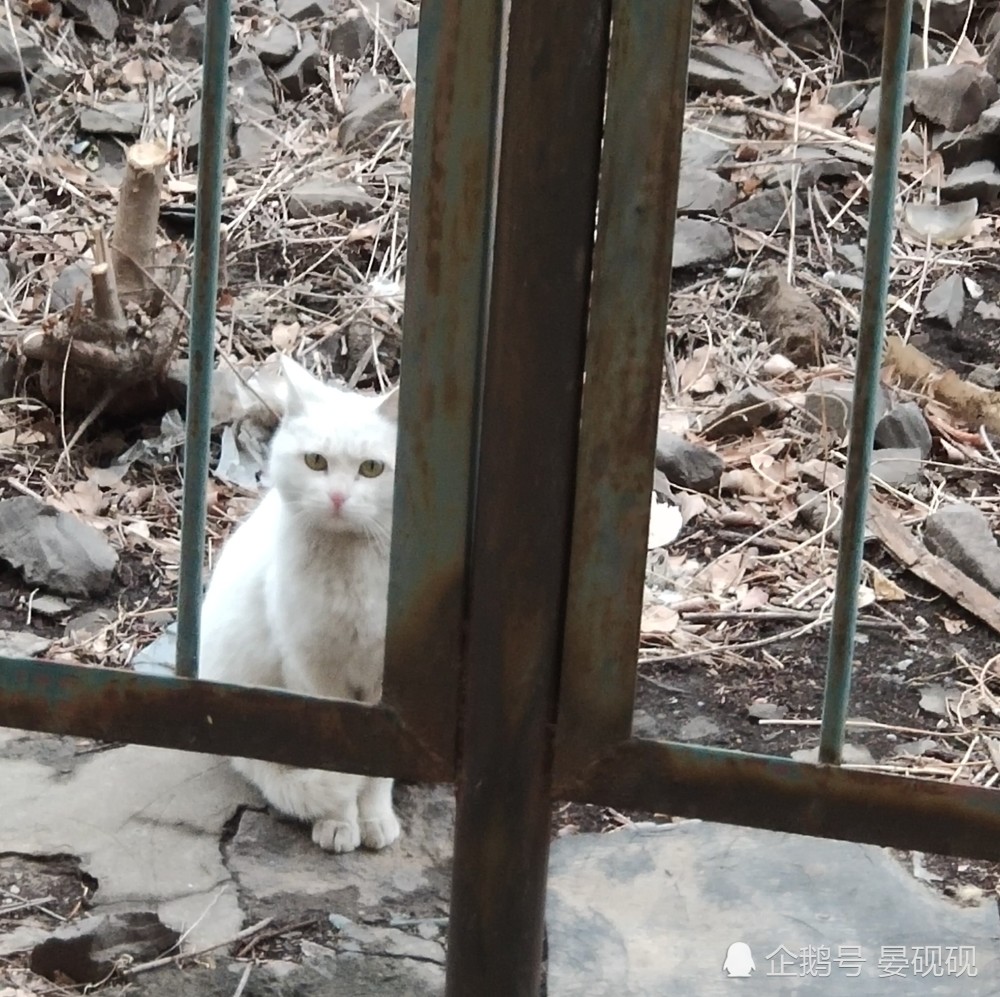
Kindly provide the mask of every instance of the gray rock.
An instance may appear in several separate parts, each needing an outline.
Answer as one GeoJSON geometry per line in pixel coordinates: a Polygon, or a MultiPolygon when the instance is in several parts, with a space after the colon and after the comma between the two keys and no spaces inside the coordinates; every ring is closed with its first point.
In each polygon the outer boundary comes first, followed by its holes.
{"type": "Polygon", "coordinates": [[[106,609],[98,609],[77,615],[66,623],[65,634],[75,643],[91,639],[116,620],[116,614],[106,609]]]}
{"type": "Polygon", "coordinates": [[[958,131],[943,129],[933,132],[931,143],[933,148],[941,154],[947,169],[951,170],[978,160],[992,159],[1000,136],[1000,101],[996,101],[982,113],[976,122],[969,127],[958,131]]]}
{"type": "Polygon", "coordinates": [[[738,195],[736,185],[709,170],[697,169],[695,170],[682,170],[679,180],[677,203],[677,212],[692,214],[710,214],[721,215],[735,202],[738,195]]]}
{"type": "Polygon", "coordinates": [[[42,49],[33,36],[22,28],[16,27],[13,36],[5,23],[0,20],[0,84],[12,84],[20,88],[22,81],[20,66],[22,60],[26,71],[30,74],[42,64],[43,54],[42,49]]]}
{"type": "Polygon", "coordinates": [[[673,269],[680,269],[728,259],[733,254],[733,238],[728,228],[720,223],[705,220],[682,217],[677,219],[675,226],[672,265],[673,269]]]}
{"type": "Polygon", "coordinates": [[[699,492],[712,492],[718,487],[725,465],[721,457],[713,451],[689,442],[672,433],[661,431],[657,435],[656,456],[656,467],[666,476],[668,483],[699,492]]]}
{"type": "Polygon", "coordinates": [[[928,516],[924,525],[924,540],[928,549],[944,559],[996,595],[1000,595],[1000,550],[988,520],[980,510],[966,503],[954,503],[943,507],[928,516]]]}
{"type": "MultiPolygon", "coordinates": [[[[790,227],[790,215],[787,190],[780,187],[772,187],[754,194],[746,200],[734,205],[729,212],[730,221],[743,228],[759,232],[788,231],[790,227]]],[[[795,194],[797,227],[807,223],[807,215],[804,200],[795,194]]]]}
{"type": "Polygon", "coordinates": [[[374,30],[368,20],[361,11],[356,9],[347,11],[330,33],[329,46],[332,53],[351,61],[359,60],[364,56],[374,36],[374,30]]]}
{"type": "Polygon", "coordinates": [[[417,71],[418,41],[419,32],[417,28],[408,28],[399,33],[396,37],[393,44],[396,55],[399,61],[405,69],[410,78],[415,80],[417,71]]]}
{"type": "Polygon", "coordinates": [[[400,120],[402,115],[399,103],[395,95],[390,93],[376,93],[362,101],[349,112],[341,122],[338,134],[339,143],[343,148],[347,148],[359,142],[363,142],[378,135],[383,135],[383,129],[400,120]]]}
{"type": "Polygon", "coordinates": [[[810,0],[753,0],[751,5],[754,11],[766,25],[779,34],[793,31],[819,23],[823,18],[822,11],[810,0]]]}
{"type": "Polygon", "coordinates": [[[913,400],[894,407],[881,418],[875,429],[875,442],[878,447],[887,448],[916,448],[925,459],[929,456],[933,443],[932,436],[926,419],[918,403],[913,400]]]}
{"type": "Polygon", "coordinates": [[[251,165],[258,166],[267,158],[267,154],[279,141],[274,131],[254,120],[237,126],[235,134],[235,140],[239,157],[244,162],[251,165]]]}
{"type": "Polygon", "coordinates": [[[698,173],[705,170],[712,170],[730,154],[731,146],[725,139],[703,131],[686,130],[682,139],[681,162],[681,172],[698,173]]]}
{"type": "Polygon", "coordinates": [[[93,134],[107,134],[128,137],[135,137],[141,134],[146,112],[146,103],[139,101],[115,101],[102,104],[96,107],[83,109],[80,114],[79,127],[82,132],[93,134]]]}
{"type": "Polygon", "coordinates": [[[7,657],[22,658],[34,657],[44,652],[52,642],[51,640],[29,632],[0,630],[0,655],[7,657]]]}
{"type": "Polygon", "coordinates": [[[113,974],[117,961],[126,956],[138,963],[157,958],[173,948],[179,937],[178,933],[165,927],[153,912],[128,912],[93,916],[61,926],[31,951],[30,962],[31,970],[51,981],[64,982],[60,977],[66,977],[78,984],[101,983],[113,974]]]}
{"type": "Polygon", "coordinates": [[[288,95],[294,99],[302,99],[312,87],[321,82],[319,70],[322,62],[322,55],[315,38],[311,33],[304,33],[298,51],[289,62],[276,71],[276,76],[279,83],[288,95]]]}
{"type": "Polygon", "coordinates": [[[721,729],[715,721],[705,716],[695,716],[684,722],[679,731],[679,739],[683,741],[700,741],[715,738],[722,733],[721,729]]]}
{"type": "Polygon", "coordinates": [[[52,595],[40,595],[30,598],[30,608],[32,613],[48,617],[59,617],[71,611],[72,607],[64,600],[52,595]]]}
{"type": "Polygon", "coordinates": [[[203,0],[155,0],[151,14],[153,21],[170,21],[178,17],[183,10],[190,6],[203,7],[203,0]]]}
{"type": "Polygon", "coordinates": [[[949,130],[960,130],[976,122],[984,110],[999,98],[997,81],[983,69],[964,63],[930,67],[925,69],[907,72],[906,98],[916,114],[949,130]]]}
{"type": "Polygon", "coordinates": [[[274,117],[277,107],[273,91],[259,55],[248,48],[243,48],[232,58],[229,71],[230,85],[230,101],[232,106],[244,120],[267,121],[274,117]]]}
{"type": "Polygon", "coordinates": [[[849,179],[857,172],[857,166],[844,158],[833,154],[827,149],[820,146],[802,145],[797,151],[794,164],[790,162],[778,163],[766,173],[766,181],[769,186],[801,189],[814,186],[822,180],[835,179],[849,179]]]}
{"type": "Polygon", "coordinates": [[[837,499],[828,493],[819,493],[810,489],[800,489],[794,500],[798,508],[798,519],[816,534],[829,530],[827,535],[834,544],[838,544],[840,539],[841,517],[841,506],[837,499]]]}
{"type": "Polygon", "coordinates": [[[924,58],[924,40],[922,35],[912,34],[909,40],[909,52],[908,65],[914,69],[923,68],[944,64],[947,60],[947,54],[942,51],[942,47],[933,38],[928,39],[926,64],[924,58]]]}
{"type": "MultiPolygon", "coordinates": [[[[858,118],[858,125],[872,132],[877,132],[880,111],[881,87],[877,85],[872,88],[858,118]]],[[[903,118],[903,126],[904,130],[912,124],[914,117],[912,106],[907,102],[904,107],[903,118]]]]}
{"type": "Polygon", "coordinates": [[[661,500],[670,499],[674,496],[669,480],[662,470],[655,467],[653,477],[653,489],[656,494],[661,500]]]}
{"type": "Polygon", "coordinates": [[[834,243],[834,249],[838,256],[856,270],[863,270],[865,263],[865,257],[864,253],[859,245],[855,243],[834,243]]]}
{"type": "MultiPolygon", "coordinates": [[[[853,408],[854,382],[824,378],[817,378],[809,386],[804,401],[805,410],[817,420],[817,428],[822,428],[838,439],[844,439],[849,431],[853,408]]],[[[885,391],[880,389],[876,402],[876,419],[880,420],[887,413],[888,406],[885,391]]]]}
{"type": "Polygon", "coordinates": [[[334,0],[280,0],[278,7],[278,13],[283,17],[291,21],[298,21],[330,18],[334,13],[335,7],[334,0]]]}
{"type": "Polygon", "coordinates": [[[979,364],[969,373],[968,378],[970,382],[982,387],[992,390],[1000,389],[1000,370],[996,365],[984,364],[979,364]]]}
{"type": "Polygon", "coordinates": [[[182,11],[179,17],[172,26],[169,37],[170,52],[177,58],[201,62],[204,49],[206,30],[206,16],[197,6],[187,6],[182,11]]]}
{"type": "Polygon", "coordinates": [[[83,301],[89,301],[92,297],[92,285],[90,279],[90,272],[92,265],[87,261],[78,261],[64,268],[52,286],[51,301],[51,308],[54,313],[73,305],[79,292],[83,301]]]}
{"type": "Polygon", "coordinates": [[[172,621],[155,640],[136,654],[131,663],[132,669],[136,672],[141,674],[173,676],[176,672],[177,625],[172,621]]]}
{"type": "Polygon", "coordinates": [[[755,429],[778,414],[779,410],[778,399],[774,393],[763,387],[754,385],[735,392],[725,401],[720,412],[703,431],[707,439],[717,439],[725,436],[748,435],[755,429]]]}
{"type": "Polygon", "coordinates": [[[577,834],[556,839],[552,844],[546,905],[549,997],[698,997],[822,995],[826,997],[883,997],[905,993],[909,997],[985,997],[995,991],[1000,967],[996,906],[962,907],[918,881],[886,848],[696,821],[657,827],[642,825],[610,834],[577,834]],[[919,976],[909,968],[904,982],[884,975],[883,945],[913,945],[970,946],[976,951],[975,977],[919,976]],[[738,941],[748,945],[757,966],[751,978],[727,979],[723,966],[730,946],[738,941]],[[829,952],[831,972],[820,981],[801,974],[799,953],[829,952]],[[845,970],[836,960],[856,945],[859,959],[845,970]],[[779,946],[791,955],[790,968],[782,970],[779,946]]]}
{"type": "Polygon", "coordinates": [[[953,273],[936,283],[924,298],[924,312],[928,319],[941,321],[953,330],[961,320],[964,308],[965,292],[961,274],[953,273]]]}
{"type": "Polygon", "coordinates": [[[339,181],[334,178],[317,175],[301,181],[290,191],[288,211],[294,218],[340,214],[353,218],[365,217],[380,204],[379,200],[366,193],[363,187],[355,183],[339,181]]]}
{"type": "Polygon", "coordinates": [[[74,79],[74,73],[62,66],[48,61],[43,64],[32,74],[29,85],[30,93],[35,100],[50,100],[61,95],[74,79]]]}
{"type": "Polygon", "coordinates": [[[71,14],[77,23],[92,30],[107,42],[114,38],[117,31],[119,21],[117,12],[111,0],[63,0],[63,6],[71,14]]]}
{"type": "Polygon", "coordinates": [[[981,160],[952,171],[946,178],[941,190],[942,196],[954,200],[977,199],[984,208],[992,205],[1000,196],[1000,170],[993,161],[981,160]]]}
{"type": "Polygon", "coordinates": [[[20,570],[28,584],[41,586],[65,595],[88,597],[105,592],[110,586],[118,555],[99,531],[71,515],[28,497],[17,497],[0,501],[0,558],[20,570]]]}
{"type": "Polygon", "coordinates": [[[917,448],[884,448],[874,452],[871,465],[871,475],[890,487],[899,487],[915,483],[921,479],[923,462],[921,450],[917,448]]]}
{"type": "Polygon", "coordinates": [[[688,77],[688,85],[711,94],[720,93],[725,95],[767,97],[773,95],[780,86],[780,81],[768,65],[756,55],[742,49],[722,44],[694,45],[690,53],[688,77]]]}
{"type": "Polygon", "coordinates": [[[967,0],[917,0],[914,4],[913,17],[914,25],[923,26],[926,19],[933,30],[940,32],[948,37],[957,39],[964,25],[969,8],[967,0]]]}
{"type": "MultiPolygon", "coordinates": [[[[184,131],[188,134],[187,145],[188,153],[196,158],[200,145],[202,121],[202,111],[203,105],[200,97],[190,105],[185,116],[184,131]]],[[[225,109],[226,121],[224,134],[228,136],[232,132],[233,122],[232,109],[227,105],[225,109]]]]}
{"type": "Polygon", "coordinates": [[[835,108],[841,114],[848,114],[861,108],[867,99],[865,91],[853,82],[848,81],[830,85],[826,97],[826,102],[835,108]]]}
{"type": "Polygon", "coordinates": [[[277,66],[286,62],[294,56],[298,46],[298,37],[294,28],[284,21],[277,21],[267,27],[267,29],[253,35],[249,40],[250,48],[256,53],[263,64],[269,66],[277,66]]]}

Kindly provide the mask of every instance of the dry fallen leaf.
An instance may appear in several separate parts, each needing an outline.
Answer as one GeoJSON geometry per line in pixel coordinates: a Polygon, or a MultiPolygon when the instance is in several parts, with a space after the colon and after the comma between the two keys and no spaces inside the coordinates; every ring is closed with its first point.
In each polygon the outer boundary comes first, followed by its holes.
{"type": "Polygon", "coordinates": [[[292,350],[300,339],[302,330],[300,322],[286,323],[279,322],[274,325],[271,335],[272,343],[276,349],[283,352],[292,350]]]}
{"type": "Polygon", "coordinates": [[[951,635],[957,635],[969,629],[969,625],[964,621],[960,619],[947,617],[943,615],[938,615],[945,630],[951,635]]]}
{"type": "Polygon", "coordinates": [[[904,601],[907,597],[904,590],[875,567],[871,567],[871,585],[877,601],[904,601]]]}
{"type": "Polygon", "coordinates": [[[654,604],[643,609],[641,620],[641,632],[643,636],[663,636],[674,632],[679,622],[679,615],[673,608],[660,604],[654,604]]]}

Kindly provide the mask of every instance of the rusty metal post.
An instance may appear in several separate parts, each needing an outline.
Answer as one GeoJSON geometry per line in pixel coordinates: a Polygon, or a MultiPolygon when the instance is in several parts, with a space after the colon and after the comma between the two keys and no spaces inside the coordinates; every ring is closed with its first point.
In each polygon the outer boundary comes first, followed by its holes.
{"type": "Polygon", "coordinates": [[[484,374],[467,645],[464,732],[459,766],[447,992],[450,997],[534,997],[539,991],[550,818],[552,740],[568,566],[610,17],[609,0],[568,4],[511,0],[500,148],[492,276],[484,374]]]}

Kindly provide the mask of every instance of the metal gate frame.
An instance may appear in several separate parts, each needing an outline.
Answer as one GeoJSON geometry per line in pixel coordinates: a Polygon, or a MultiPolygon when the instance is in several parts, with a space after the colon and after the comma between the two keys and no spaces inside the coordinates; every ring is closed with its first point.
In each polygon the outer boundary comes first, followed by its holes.
{"type": "Polygon", "coordinates": [[[230,6],[228,0],[208,4],[192,323],[176,679],[21,659],[0,659],[0,725],[456,785],[457,805],[447,983],[449,997],[539,992],[551,800],[576,800],[932,852],[1000,860],[1000,793],[841,768],[891,239],[911,0],[888,0],[880,116],[837,586],[819,764],[631,737],[635,664],[683,119],[692,0],[589,0],[585,3],[424,0],[421,17],[401,404],[384,701],[375,707],[195,680],[203,547],[230,6]]]}

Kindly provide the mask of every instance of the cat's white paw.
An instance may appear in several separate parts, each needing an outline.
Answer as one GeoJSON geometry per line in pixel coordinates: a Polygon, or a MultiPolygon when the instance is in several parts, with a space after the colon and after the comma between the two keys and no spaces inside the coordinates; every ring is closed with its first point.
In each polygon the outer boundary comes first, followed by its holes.
{"type": "Polygon", "coordinates": [[[312,838],[315,844],[325,850],[340,853],[350,852],[358,848],[361,841],[361,836],[358,824],[354,821],[344,821],[331,818],[324,818],[314,822],[312,829],[312,838]]]}
{"type": "Polygon", "coordinates": [[[370,819],[364,819],[360,822],[362,842],[367,849],[380,850],[390,845],[399,838],[401,831],[400,824],[394,813],[390,810],[386,815],[370,819]]]}

